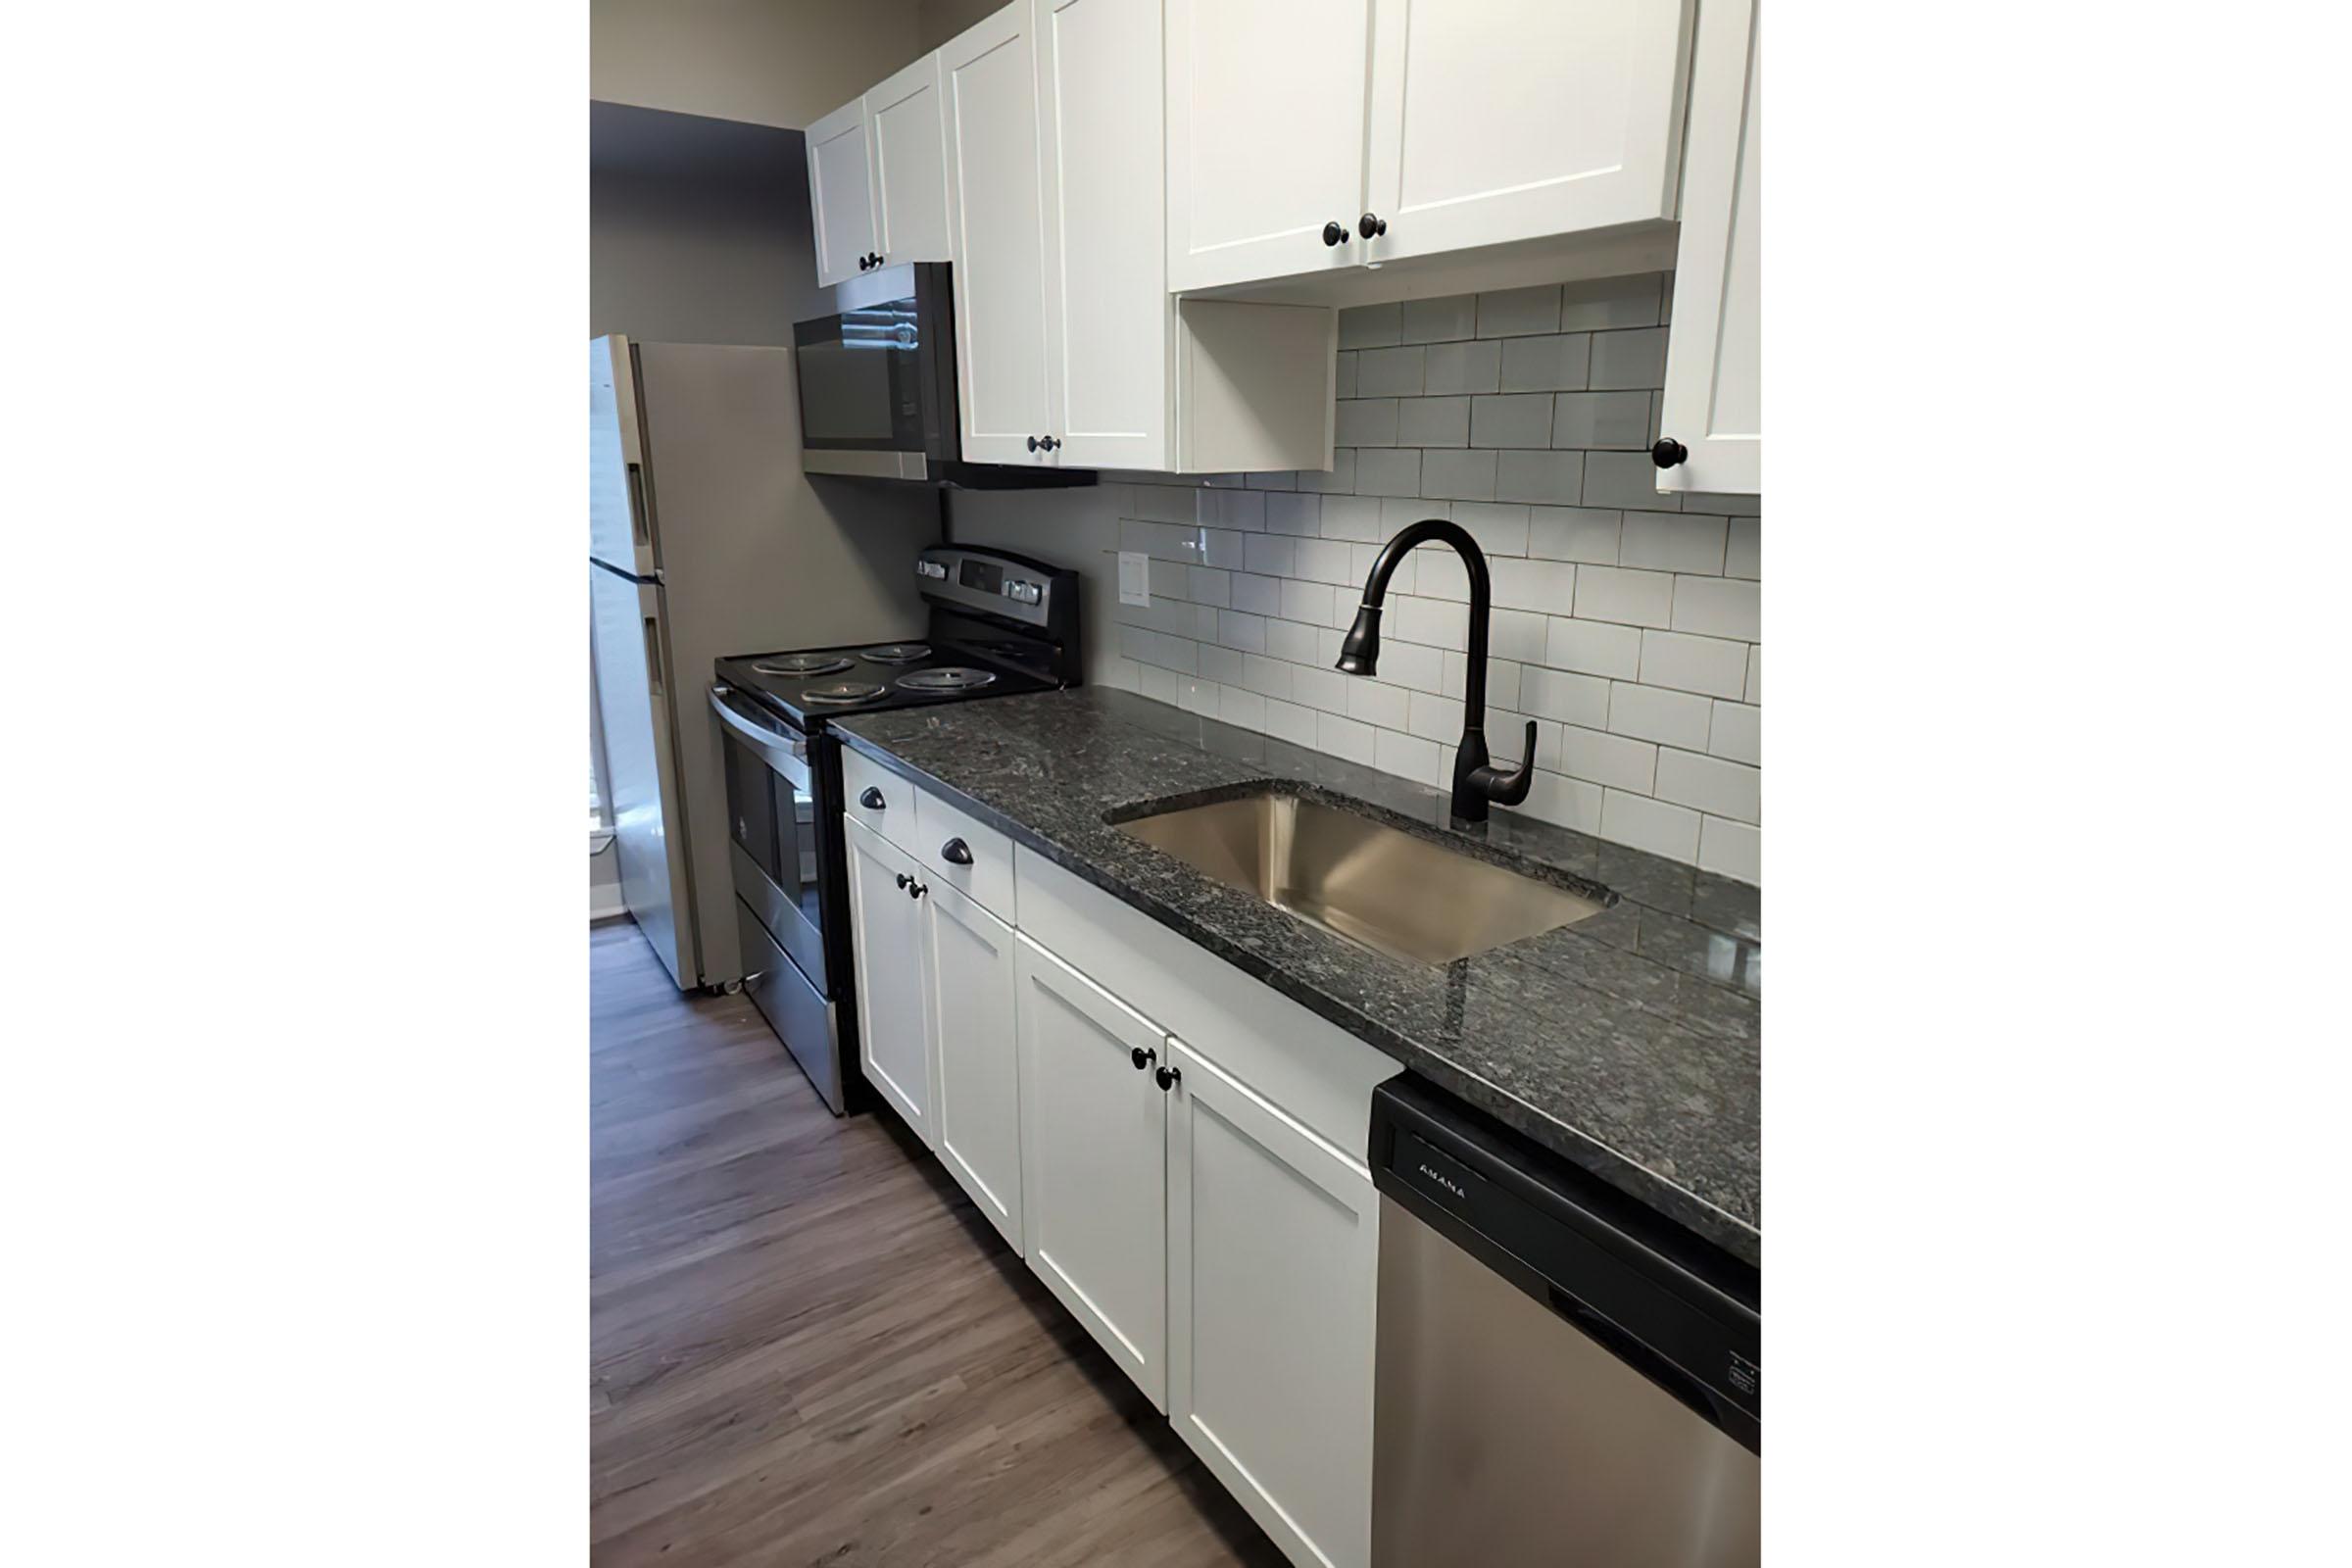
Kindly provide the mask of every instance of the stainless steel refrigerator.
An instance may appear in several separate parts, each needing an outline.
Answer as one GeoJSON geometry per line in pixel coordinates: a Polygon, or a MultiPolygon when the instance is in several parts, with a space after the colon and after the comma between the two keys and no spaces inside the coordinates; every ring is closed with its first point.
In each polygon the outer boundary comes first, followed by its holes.
{"type": "Polygon", "coordinates": [[[623,897],[633,918],[682,988],[721,986],[743,978],[730,873],[722,752],[707,694],[716,657],[914,637],[925,624],[911,564],[916,551],[939,536],[935,493],[807,478],[802,469],[797,379],[791,348],[645,344],[611,335],[591,342],[590,565],[595,685],[623,897]]]}

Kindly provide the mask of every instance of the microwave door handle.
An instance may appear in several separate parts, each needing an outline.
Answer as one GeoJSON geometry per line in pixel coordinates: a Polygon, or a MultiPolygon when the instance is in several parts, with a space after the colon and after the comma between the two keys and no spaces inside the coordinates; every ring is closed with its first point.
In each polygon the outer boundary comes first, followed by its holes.
{"type": "Polygon", "coordinates": [[[710,692],[710,706],[718,718],[746,744],[804,793],[811,791],[811,780],[807,760],[806,739],[793,738],[757,723],[726,701],[727,688],[715,686],[710,692]]]}

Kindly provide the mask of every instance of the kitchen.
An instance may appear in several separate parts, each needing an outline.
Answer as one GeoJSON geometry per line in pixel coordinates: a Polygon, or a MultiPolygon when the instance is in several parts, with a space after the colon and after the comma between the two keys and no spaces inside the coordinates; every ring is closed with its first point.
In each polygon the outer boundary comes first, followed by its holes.
{"type": "Polygon", "coordinates": [[[1762,227],[1760,0],[593,0],[588,8],[275,13],[22,18],[17,172],[32,217],[11,492],[27,558],[10,622],[25,708],[8,1168],[23,1271],[18,1539],[28,1558],[167,1560],[215,1540],[257,1561],[1349,1565],[2328,1560],[2336,1383],[2326,1357],[2343,1073],[2329,940],[2338,848],[2329,451],[2348,344],[2324,267],[2264,266],[2262,239],[2325,256],[2326,30],[2104,12],[1776,10],[1772,229],[1762,227]],[[1763,1016],[1763,409],[1773,405],[1773,1011],[1763,1016]],[[61,985],[130,897],[148,913],[134,962],[61,985]],[[56,674],[76,660],[153,674],[136,700],[56,674]],[[589,930],[577,909],[580,740],[589,746],[589,930]],[[2232,391],[2259,407],[2223,433],[2192,417],[2232,391]],[[1776,1435],[1761,1437],[1768,1293],[1776,1435]]]}

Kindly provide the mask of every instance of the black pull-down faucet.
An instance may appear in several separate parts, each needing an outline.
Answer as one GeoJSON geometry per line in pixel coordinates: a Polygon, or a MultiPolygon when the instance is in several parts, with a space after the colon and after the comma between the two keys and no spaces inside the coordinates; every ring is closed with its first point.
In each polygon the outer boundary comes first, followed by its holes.
{"type": "Polygon", "coordinates": [[[1520,765],[1508,773],[1492,765],[1484,734],[1487,669],[1491,610],[1491,581],[1484,554],[1471,535],[1450,520],[1431,517],[1408,525],[1386,544],[1369,574],[1360,607],[1344,641],[1337,668],[1351,675],[1374,675],[1378,661],[1382,605],[1389,580],[1405,554],[1422,543],[1435,541],[1449,545],[1463,558],[1469,579],[1468,661],[1465,683],[1465,728],[1456,752],[1452,780],[1451,813],[1458,821],[1485,822],[1490,802],[1510,806],[1522,803],[1530,793],[1538,728],[1530,719],[1520,765]]]}

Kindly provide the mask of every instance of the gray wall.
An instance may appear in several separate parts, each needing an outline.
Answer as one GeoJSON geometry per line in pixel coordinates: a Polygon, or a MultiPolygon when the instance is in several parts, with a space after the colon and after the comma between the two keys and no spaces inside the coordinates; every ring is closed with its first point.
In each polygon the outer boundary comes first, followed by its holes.
{"type": "Polygon", "coordinates": [[[804,128],[914,60],[929,46],[918,43],[918,0],[590,0],[590,98],[773,126],[804,128]]]}
{"type": "Polygon", "coordinates": [[[800,132],[608,103],[591,103],[590,336],[620,331],[640,340],[730,344],[790,344],[792,322],[829,311],[829,295],[815,284],[804,139],[800,132]]]}

